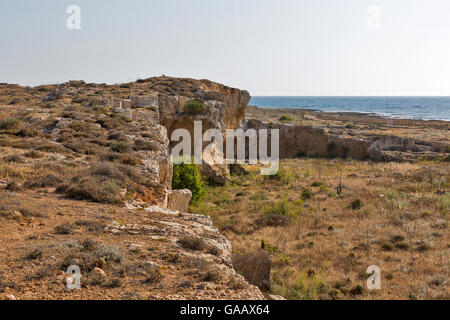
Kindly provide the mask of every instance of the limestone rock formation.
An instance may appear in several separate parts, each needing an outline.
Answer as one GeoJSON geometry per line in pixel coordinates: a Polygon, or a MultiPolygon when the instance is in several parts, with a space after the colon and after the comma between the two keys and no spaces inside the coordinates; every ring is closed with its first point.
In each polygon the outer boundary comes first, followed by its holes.
{"type": "MultiPolygon", "coordinates": [[[[203,267],[207,266],[205,273],[214,273],[214,281],[201,283],[196,287],[191,289],[191,293],[198,298],[208,299],[217,292],[226,290],[225,296],[229,299],[265,299],[258,287],[247,283],[244,278],[233,269],[231,244],[225,237],[221,235],[209,217],[171,210],[155,206],[144,208],[148,215],[149,219],[139,224],[129,224],[121,225],[116,221],[105,227],[104,231],[114,236],[127,235],[138,239],[144,236],[150,241],[158,241],[162,244],[159,249],[162,253],[169,254],[173,257],[189,265],[203,267]],[[194,245],[182,239],[193,239],[199,243],[194,245]],[[226,289],[226,287],[234,288],[232,290],[226,289]],[[207,286],[211,290],[205,290],[207,286]]],[[[184,296],[178,296],[173,299],[182,299],[184,296]]],[[[207,275],[200,274],[200,276],[209,279],[207,275]]],[[[172,298],[165,295],[164,300],[172,298]]]]}
{"type": "Polygon", "coordinates": [[[172,190],[169,192],[168,205],[168,209],[176,211],[187,212],[188,207],[190,202],[192,198],[192,193],[190,190],[186,189],[181,189],[183,190],[172,190]]]}
{"type": "Polygon", "coordinates": [[[329,129],[325,127],[287,124],[266,122],[259,119],[250,118],[245,120],[245,129],[279,129],[279,152],[280,158],[293,158],[302,156],[332,158],[336,157],[345,158],[351,158],[361,160],[388,161],[413,161],[420,157],[437,158],[442,156],[442,152],[446,151],[448,146],[441,143],[432,143],[421,141],[411,138],[395,136],[362,136],[358,138],[344,135],[343,132],[339,132],[335,129],[329,129]]]}
{"type": "Polygon", "coordinates": [[[271,285],[270,283],[271,261],[269,256],[267,252],[261,249],[254,252],[243,254],[233,254],[232,259],[234,269],[240,274],[244,276],[246,280],[250,282],[250,283],[266,290],[270,290],[271,285]]]}

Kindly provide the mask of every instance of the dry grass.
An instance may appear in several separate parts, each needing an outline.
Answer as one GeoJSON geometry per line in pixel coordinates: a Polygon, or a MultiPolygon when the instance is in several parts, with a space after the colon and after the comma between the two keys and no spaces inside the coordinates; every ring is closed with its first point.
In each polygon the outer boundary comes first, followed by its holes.
{"type": "Polygon", "coordinates": [[[450,172],[448,163],[443,162],[393,163],[375,163],[346,160],[297,159],[282,162],[283,172],[289,171],[292,177],[283,183],[278,177],[269,179],[262,177],[256,168],[248,167],[250,176],[232,176],[230,183],[223,187],[207,188],[204,203],[190,207],[193,212],[211,215],[214,222],[232,243],[235,252],[244,253],[260,248],[262,240],[272,260],[272,291],[293,299],[342,299],[367,298],[409,299],[411,291],[417,298],[448,297],[449,285],[430,286],[433,276],[444,273],[448,278],[448,265],[450,172]],[[382,291],[371,292],[365,288],[365,269],[374,263],[382,269],[382,291]],[[260,223],[275,214],[277,223],[260,223]],[[337,191],[341,175],[343,180],[341,194],[337,191]],[[335,287],[333,283],[345,281],[345,285],[335,287]],[[293,218],[281,220],[285,215],[293,218]],[[304,190],[310,190],[306,196],[304,190]]]}

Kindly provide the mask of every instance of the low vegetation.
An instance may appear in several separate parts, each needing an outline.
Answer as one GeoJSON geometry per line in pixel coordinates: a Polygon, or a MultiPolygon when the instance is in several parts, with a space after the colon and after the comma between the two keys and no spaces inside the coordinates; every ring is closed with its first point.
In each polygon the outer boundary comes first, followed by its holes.
{"type": "Polygon", "coordinates": [[[207,187],[202,204],[191,204],[191,212],[210,215],[216,225],[231,242],[236,253],[252,252],[261,248],[262,244],[272,261],[271,292],[292,299],[318,299],[393,298],[409,299],[411,291],[416,298],[447,297],[446,285],[434,286],[432,275],[445,273],[445,263],[435,257],[446,254],[448,240],[448,206],[450,171],[445,162],[425,161],[414,163],[378,163],[344,160],[297,159],[282,161],[280,173],[271,177],[264,177],[259,174],[259,168],[248,166],[249,175],[233,175],[225,186],[207,187]],[[366,268],[374,264],[382,268],[384,290],[374,292],[366,289],[366,268]],[[408,270],[414,270],[414,284],[412,280],[412,273],[408,270]]]}
{"type": "Polygon", "coordinates": [[[179,164],[175,164],[173,169],[172,188],[175,189],[189,189],[192,193],[192,202],[199,202],[205,194],[204,186],[198,165],[181,163],[179,164]]]}
{"type": "Polygon", "coordinates": [[[192,99],[194,100],[190,100],[185,103],[183,111],[186,113],[193,114],[202,114],[208,111],[203,101],[196,99],[192,99]]]}

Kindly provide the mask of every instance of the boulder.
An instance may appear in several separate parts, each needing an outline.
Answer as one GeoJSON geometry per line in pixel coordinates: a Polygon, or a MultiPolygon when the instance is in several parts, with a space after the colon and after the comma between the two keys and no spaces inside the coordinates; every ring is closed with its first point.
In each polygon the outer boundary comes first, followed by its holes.
{"type": "Polygon", "coordinates": [[[192,198],[192,193],[190,190],[186,189],[183,189],[179,190],[173,190],[169,191],[168,200],[168,209],[177,211],[186,212],[189,204],[192,198]]]}
{"type": "Polygon", "coordinates": [[[90,276],[90,280],[96,283],[100,283],[106,280],[106,273],[101,269],[97,267],[96,267],[91,271],[90,276]]]}
{"type": "Polygon", "coordinates": [[[230,174],[232,175],[236,175],[241,176],[250,174],[249,173],[249,171],[245,169],[242,165],[238,164],[230,164],[229,166],[230,174]]]}
{"type": "Polygon", "coordinates": [[[271,284],[270,285],[271,262],[270,258],[267,252],[261,249],[260,250],[253,252],[242,254],[232,254],[232,260],[233,266],[237,273],[242,274],[247,281],[252,284],[255,285],[264,290],[270,290],[271,284]]]}
{"type": "Polygon", "coordinates": [[[225,184],[227,180],[228,173],[228,169],[227,165],[223,164],[224,165],[216,164],[218,165],[211,164],[205,161],[204,161],[202,165],[201,174],[204,179],[211,185],[225,185],[225,184]]]}

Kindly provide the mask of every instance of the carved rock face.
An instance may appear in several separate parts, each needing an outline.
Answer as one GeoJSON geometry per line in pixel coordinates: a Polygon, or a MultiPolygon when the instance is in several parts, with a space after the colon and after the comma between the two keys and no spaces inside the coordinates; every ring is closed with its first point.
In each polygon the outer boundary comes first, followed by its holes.
{"type": "Polygon", "coordinates": [[[176,211],[185,212],[187,212],[188,206],[192,198],[192,193],[190,190],[186,189],[182,189],[180,190],[172,190],[169,192],[168,199],[168,209],[176,211]]]}
{"type": "MultiPolygon", "coordinates": [[[[250,99],[250,94],[246,91],[227,87],[220,84],[204,81],[193,80],[193,82],[184,83],[185,79],[180,79],[180,86],[190,88],[189,94],[179,88],[179,92],[183,95],[174,95],[163,93],[158,94],[158,107],[160,118],[160,123],[167,128],[169,139],[174,130],[179,129],[186,129],[191,133],[191,137],[194,138],[194,121],[202,121],[202,126],[203,132],[209,129],[218,129],[223,132],[227,129],[235,129],[240,126],[240,122],[243,118],[250,99]],[[197,100],[203,102],[203,108],[201,112],[193,113],[185,109],[186,104],[193,100],[197,100]]],[[[202,174],[204,178],[216,184],[224,184],[227,178],[228,170],[227,165],[212,165],[204,164],[202,168],[202,174]]],[[[159,90],[163,91],[160,84],[159,90]]],[[[172,148],[176,143],[171,143],[172,148]]]]}

